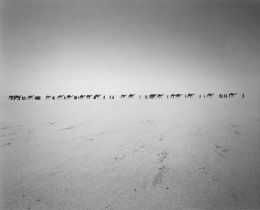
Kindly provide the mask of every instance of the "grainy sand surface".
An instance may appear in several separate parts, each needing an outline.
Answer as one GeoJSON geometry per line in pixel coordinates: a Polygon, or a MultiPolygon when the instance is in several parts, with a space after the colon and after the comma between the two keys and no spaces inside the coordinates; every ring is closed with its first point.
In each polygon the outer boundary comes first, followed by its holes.
{"type": "Polygon", "coordinates": [[[236,98],[230,99],[213,99],[149,100],[130,100],[38,101],[11,101],[1,98],[0,125],[0,158],[1,192],[0,209],[54,209],[58,210],[71,209],[113,209],[117,210],[138,209],[158,210],[171,209],[260,209],[260,131],[259,98],[236,98]]]}

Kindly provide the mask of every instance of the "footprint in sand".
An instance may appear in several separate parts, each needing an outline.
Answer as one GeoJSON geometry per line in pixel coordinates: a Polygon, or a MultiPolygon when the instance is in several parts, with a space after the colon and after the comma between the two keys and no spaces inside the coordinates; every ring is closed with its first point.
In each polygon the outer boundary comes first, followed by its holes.
{"type": "Polygon", "coordinates": [[[9,143],[7,143],[0,145],[0,147],[8,146],[12,143],[7,142],[9,143]]]}
{"type": "Polygon", "coordinates": [[[228,123],[234,130],[234,133],[237,135],[241,134],[236,130],[239,126],[234,124],[228,123]]]}
{"type": "Polygon", "coordinates": [[[169,167],[166,165],[164,165],[160,167],[159,170],[155,176],[153,180],[152,185],[155,186],[162,183],[163,181],[163,179],[166,175],[169,170],[169,167]]]}
{"type": "Polygon", "coordinates": [[[164,149],[162,152],[157,154],[158,158],[158,161],[161,163],[165,162],[164,161],[168,156],[168,152],[164,149]]]}
{"type": "Polygon", "coordinates": [[[70,126],[70,127],[63,128],[56,131],[61,131],[73,129],[76,128],[74,126],[70,126]]]}
{"type": "Polygon", "coordinates": [[[16,134],[16,132],[11,132],[13,133],[9,133],[1,135],[0,136],[0,137],[4,137],[16,134]]]}
{"type": "Polygon", "coordinates": [[[229,150],[229,149],[221,147],[223,146],[215,145],[215,146],[217,150],[218,155],[221,157],[225,157],[225,152],[226,154],[229,150]]]}
{"type": "Polygon", "coordinates": [[[237,135],[241,134],[239,132],[235,130],[234,133],[237,135]]]}
{"type": "Polygon", "coordinates": [[[133,152],[137,152],[144,148],[146,146],[144,145],[141,146],[135,149],[133,149],[133,152]]]}
{"type": "Polygon", "coordinates": [[[113,158],[116,160],[121,160],[125,158],[127,156],[125,155],[123,155],[121,156],[113,158]]]}
{"type": "Polygon", "coordinates": [[[164,162],[168,157],[168,153],[165,148],[163,151],[157,154],[158,158],[158,160],[161,165],[159,168],[159,170],[156,174],[153,180],[152,185],[155,186],[162,183],[164,178],[169,170],[169,168],[167,164],[163,164],[164,162]]]}

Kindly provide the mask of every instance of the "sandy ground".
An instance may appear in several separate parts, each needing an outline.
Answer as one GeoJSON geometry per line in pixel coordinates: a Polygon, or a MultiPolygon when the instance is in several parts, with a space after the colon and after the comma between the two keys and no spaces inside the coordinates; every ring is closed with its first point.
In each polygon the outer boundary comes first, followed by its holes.
{"type": "Polygon", "coordinates": [[[57,101],[9,101],[1,98],[0,125],[0,131],[1,209],[116,209],[120,210],[139,209],[260,209],[260,128],[259,99],[238,97],[231,99],[217,99],[145,100],[139,100],[57,101]]]}

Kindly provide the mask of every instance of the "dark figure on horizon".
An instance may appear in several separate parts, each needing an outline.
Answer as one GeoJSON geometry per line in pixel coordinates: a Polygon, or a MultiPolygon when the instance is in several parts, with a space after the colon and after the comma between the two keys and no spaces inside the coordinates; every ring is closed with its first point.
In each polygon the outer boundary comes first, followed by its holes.
{"type": "Polygon", "coordinates": [[[14,100],[14,96],[12,95],[11,95],[7,98],[10,100],[14,100]]]}
{"type": "Polygon", "coordinates": [[[80,94],[79,99],[84,99],[85,95],[81,95],[80,94]]]}
{"type": "Polygon", "coordinates": [[[135,95],[136,94],[131,94],[127,97],[129,98],[133,98],[135,95]]]}
{"type": "Polygon", "coordinates": [[[188,98],[192,98],[195,94],[196,93],[188,93],[187,96],[188,98]]]}
{"type": "Polygon", "coordinates": [[[243,92],[242,97],[243,99],[245,96],[243,92]]]}
{"type": "Polygon", "coordinates": [[[207,95],[207,99],[209,96],[210,98],[213,97],[214,93],[208,93],[207,95]]]}
{"type": "Polygon", "coordinates": [[[72,95],[67,95],[66,98],[68,99],[70,99],[74,96],[72,95]]]}
{"type": "Polygon", "coordinates": [[[128,95],[125,94],[121,94],[121,98],[124,98],[128,95]]]}
{"type": "Polygon", "coordinates": [[[150,99],[154,99],[157,94],[150,94],[149,97],[150,99]]]}
{"type": "Polygon", "coordinates": [[[161,98],[165,95],[163,94],[159,94],[158,93],[157,98],[161,98]]]}
{"type": "Polygon", "coordinates": [[[96,99],[100,97],[101,95],[102,94],[97,94],[95,95],[94,95],[93,99],[96,99]]]}
{"type": "Polygon", "coordinates": [[[65,99],[65,95],[58,95],[57,99],[63,99],[61,98],[65,99]]]}
{"type": "Polygon", "coordinates": [[[92,95],[86,95],[86,99],[90,99],[92,95]]]}
{"type": "Polygon", "coordinates": [[[234,96],[238,93],[229,93],[229,98],[234,96]]]}
{"type": "Polygon", "coordinates": [[[32,100],[34,96],[35,95],[30,95],[26,98],[32,100]]]}

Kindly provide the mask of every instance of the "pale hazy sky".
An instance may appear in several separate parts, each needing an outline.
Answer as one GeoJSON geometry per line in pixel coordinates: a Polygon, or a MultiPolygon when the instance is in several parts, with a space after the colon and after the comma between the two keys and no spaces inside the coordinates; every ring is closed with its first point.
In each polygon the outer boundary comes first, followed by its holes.
{"type": "Polygon", "coordinates": [[[0,76],[0,94],[27,93],[41,94],[103,92],[139,92],[213,91],[232,90],[242,91],[248,88],[255,88],[260,79],[260,1],[236,0],[223,1],[219,0],[114,0],[1,0],[0,33],[1,67],[0,76]]]}

